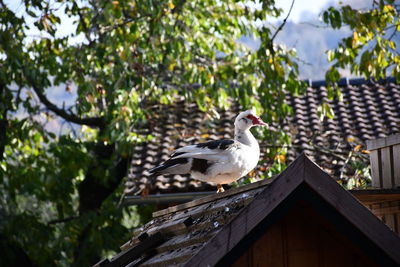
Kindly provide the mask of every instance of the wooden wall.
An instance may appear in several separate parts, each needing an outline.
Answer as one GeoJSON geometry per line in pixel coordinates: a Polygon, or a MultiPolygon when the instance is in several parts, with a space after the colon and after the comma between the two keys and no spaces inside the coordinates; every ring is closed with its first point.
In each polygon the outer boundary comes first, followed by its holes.
{"type": "Polygon", "coordinates": [[[384,222],[391,230],[395,232],[400,236],[400,189],[376,189],[370,190],[366,190],[351,190],[350,192],[366,207],[376,216],[384,222]]]}
{"type": "Polygon", "coordinates": [[[288,267],[292,266],[299,267],[330,266],[334,267],[339,266],[377,266],[369,257],[347,238],[343,235],[335,230],[331,223],[327,221],[310,208],[305,205],[299,205],[283,218],[275,224],[238,259],[233,266],[241,267],[246,266],[259,266],[288,267]]]}
{"type": "Polygon", "coordinates": [[[399,235],[400,235],[400,201],[387,201],[385,202],[375,203],[368,205],[369,209],[379,218],[390,228],[399,235]]]}
{"type": "Polygon", "coordinates": [[[377,188],[382,188],[386,189],[393,188],[400,188],[400,134],[399,134],[384,138],[372,140],[367,141],[367,148],[370,152],[370,157],[372,177],[372,187],[377,188]]]}

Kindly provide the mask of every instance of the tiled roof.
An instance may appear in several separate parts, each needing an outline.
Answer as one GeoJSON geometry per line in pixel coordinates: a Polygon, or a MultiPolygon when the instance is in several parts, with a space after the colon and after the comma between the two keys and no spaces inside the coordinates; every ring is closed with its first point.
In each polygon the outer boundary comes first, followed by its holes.
{"type": "Polygon", "coordinates": [[[111,259],[106,259],[100,262],[95,266],[213,266],[219,262],[237,248],[246,237],[256,241],[262,234],[253,229],[267,231],[271,225],[277,222],[291,210],[299,208],[296,204],[301,202],[307,204],[329,220],[337,231],[358,233],[354,235],[350,234],[346,237],[379,263],[394,261],[389,266],[395,262],[400,263],[400,256],[398,252],[400,245],[400,238],[380,221],[358,201],[334,181],[306,156],[302,154],[283,172],[276,178],[261,181],[225,191],[224,193],[216,194],[158,211],[153,213],[153,219],[145,225],[134,232],[132,239],[121,247],[122,252],[111,259]]]}
{"type": "MultiPolygon", "coordinates": [[[[291,134],[292,146],[288,148],[287,164],[294,160],[300,153],[305,152],[328,173],[337,178],[343,173],[345,177],[355,173],[346,162],[347,154],[354,148],[355,144],[365,144],[366,140],[384,137],[400,132],[400,87],[391,80],[384,83],[373,83],[360,79],[356,80],[343,80],[339,83],[343,98],[343,102],[335,101],[331,102],[327,100],[327,90],[323,82],[311,82],[304,95],[296,97],[287,94],[286,101],[293,110],[293,115],[287,118],[279,125],[272,125],[272,129],[282,128],[291,134]],[[331,104],[335,115],[334,119],[319,120],[317,108],[321,101],[326,101],[331,104]]],[[[215,185],[194,180],[187,176],[178,175],[151,177],[147,170],[167,159],[172,151],[182,146],[204,141],[233,137],[233,120],[241,109],[238,105],[233,105],[232,110],[220,112],[220,119],[213,119],[198,109],[196,103],[187,103],[182,101],[170,106],[154,107],[155,117],[151,118],[145,132],[153,135],[153,139],[134,148],[133,157],[125,192],[129,194],[137,194],[146,189],[146,193],[172,193],[216,190],[215,185]]],[[[256,174],[266,168],[266,164],[259,165],[256,174]]],[[[262,152],[268,146],[260,142],[262,152]]],[[[367,155],[363,162],[368,163],[367,155]]]]}

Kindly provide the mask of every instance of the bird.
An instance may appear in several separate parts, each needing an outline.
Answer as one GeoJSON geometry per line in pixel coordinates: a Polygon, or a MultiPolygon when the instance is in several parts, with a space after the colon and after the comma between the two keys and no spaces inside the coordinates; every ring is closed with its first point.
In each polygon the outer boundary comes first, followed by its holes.
{"type": "Polygon", "coordinates": [[[242,112],[238,114],[234,122],[234,139],[227,139],[215,140],[179,148],[172,153],[169,159],[157,166],[149,170],[149,173],[154,175],[171,174],[190,174],[194,179],[202,181],[216,183],[217,185],[217,193],[224,192],[223,184],[228,184],[237,180],[246,175],[255,168],[259,160],[260,154],[260,149],[257,141],[250,131],[253,126],[269,126],[257,115],[253,109],[242,112]]]}

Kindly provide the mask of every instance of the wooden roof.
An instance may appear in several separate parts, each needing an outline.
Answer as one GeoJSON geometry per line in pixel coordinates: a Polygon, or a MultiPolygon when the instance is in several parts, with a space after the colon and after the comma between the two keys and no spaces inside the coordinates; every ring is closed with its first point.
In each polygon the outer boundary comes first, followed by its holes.
{"type": "Polygon", "coordinates": [[[122,246],[123,251],[110,260],[106,259],[98,263],[97,266],[164,266],[168,265],[181,266],[209,266],[230,264],[240,257],[249,247],[253,243],[275,223],[300,201],[305,202],[319,214],[331,222],[338,232],[342,233],[366,254],[380,264],[387,266],[396,266],[400,264],[400,238],[356,199],[316,165],[306,156],[302,153],[287,169],[274,179],[262,181],[238,188],[229,190],[224,193],[212,195],[154,213],[152,221],[136,231],[131,241],[122,246]]]}

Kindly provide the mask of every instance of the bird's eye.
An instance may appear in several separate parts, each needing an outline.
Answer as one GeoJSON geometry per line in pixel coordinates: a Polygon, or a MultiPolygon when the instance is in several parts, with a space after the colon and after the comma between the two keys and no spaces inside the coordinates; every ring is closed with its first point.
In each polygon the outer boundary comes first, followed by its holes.
{"type": "Polygon", "coordinates": [[[244,120],[244,121],[247,125],[248,121],[246,118],[244,118],[240,119],[243,120],[244,120]]]}

